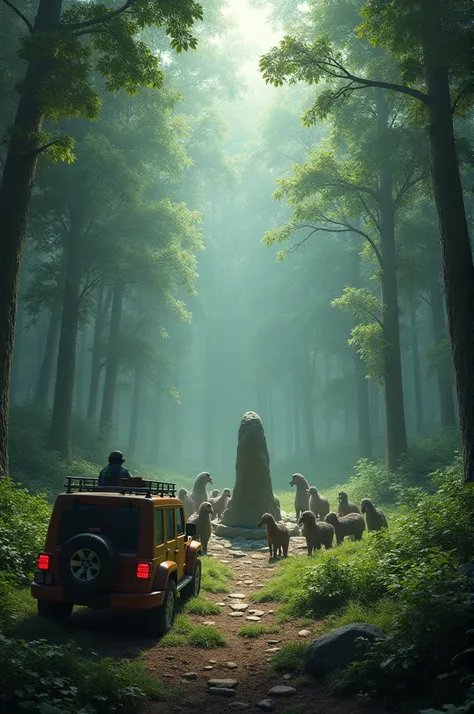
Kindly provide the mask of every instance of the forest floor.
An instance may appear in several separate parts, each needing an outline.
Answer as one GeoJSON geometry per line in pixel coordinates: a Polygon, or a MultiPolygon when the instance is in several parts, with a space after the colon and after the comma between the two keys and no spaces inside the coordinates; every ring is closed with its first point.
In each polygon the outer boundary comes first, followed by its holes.
{"type": "MultiPolygon", "coordinates": [[[[265,709],[283,714],[321,714],[326,711],[341,714],[359,714],[370,711],[374,714],[393,714],[395,709],[383,706],[363,707],[350,700],[334,696],[325,685],[312,679],[290,674],[270,674],[268,666],[273,652],[284,643],[309,641],[317,635],[322,623],[316,621],[310,626],[299,619],[281,623],[276,620],[274,603],[253,603],[248,597],[264,584],[279,565],[268,561],[268,551],[262,547],[266,541],[255,542],[242,540],[230,542],[213,536],[209,544],[208,555],[232,567],[234,575],[228,582],[230,593],[202,593],[206,601],[218,604],[221,609],[220,614],[211,616],[189,615],[194,624],[213,626],[226,638],[227,646],[211,650],[189,648],[156,646],[147,650],[144,656],[148,669],[158,677],[173,684],[179,679],[183,682],[180,699],[170,704],[156,703],[150,707],[150,714],[161,714],[167,712],[185,713],[197,709],[214,714],[221,713],[227,709],[254,712],[262,711],[256,704],[266,699],[273,699],[273,709],[265,709]],[[237,680],[236,696],[228,699],[209,693],[207,682],[213,678],[237,680]],[[237,633],[242,626],[255,622],[258,616],[259,623],[277,631],[254,639],[244,638],[237,633]],[[297,691],[290,696],[280,697],[270,694],[271,688],[277,685],[291,686],[297,691]],[[232,614],[231,604],[248,604],[248,609],[238,615],[232,614]],[[184,673],[191,679],[184,679],[184,673]]],[[[303,538],[290,538],[290,556],[301,556],[307,549],[303,538]]]]}

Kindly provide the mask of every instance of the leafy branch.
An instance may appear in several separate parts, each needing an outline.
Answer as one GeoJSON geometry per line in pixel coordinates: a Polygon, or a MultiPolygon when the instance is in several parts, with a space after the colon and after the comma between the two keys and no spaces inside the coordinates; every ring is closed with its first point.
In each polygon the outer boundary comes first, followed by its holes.
{"type": "Polygon", "coordinates": [[[6,4],[26,25],[31,34],[35,31],[32,23],[28,19],[10,0],[1,0],[6,4]]]}

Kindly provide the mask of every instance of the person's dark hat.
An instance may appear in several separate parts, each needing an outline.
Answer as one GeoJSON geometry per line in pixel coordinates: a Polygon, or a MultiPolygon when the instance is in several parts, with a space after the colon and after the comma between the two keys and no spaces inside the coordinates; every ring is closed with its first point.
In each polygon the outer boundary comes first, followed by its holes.
{"type": "Polygon", "coordinates": [[[112,451],[109,456],[109,462],[116,462],[123,463],[125,460],[121,451],[112,451]]]}

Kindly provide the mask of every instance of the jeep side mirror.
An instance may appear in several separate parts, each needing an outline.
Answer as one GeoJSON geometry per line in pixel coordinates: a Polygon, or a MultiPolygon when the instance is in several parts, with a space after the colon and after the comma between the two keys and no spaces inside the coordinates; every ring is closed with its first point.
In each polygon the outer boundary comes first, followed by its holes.
{"type": "Polygon", "coordinates": [[[196,524],[194,523],[189,523],[189,521],[186,525],[186,536],[187,538],[196,536],[196,524]]]}

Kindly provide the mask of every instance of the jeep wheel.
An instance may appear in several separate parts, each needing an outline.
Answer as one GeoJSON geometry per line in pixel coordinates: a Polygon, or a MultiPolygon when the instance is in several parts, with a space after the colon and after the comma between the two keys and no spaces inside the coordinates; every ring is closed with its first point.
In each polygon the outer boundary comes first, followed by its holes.
{"type": "Polygon", "coordinates": [[[201,560],[197,559],[193,576],[192,581],[180,591],[180,596],[185,601],[192,597],[196,597],[199,595],[201,587],[202,567],[201,560]]]}
{"type": "Polygon", "coordinates": [[[45,619],[58,622],[65,622],[71,614],[73,607],[72,603],[58,602],[42,600],[37,600],[37,611],[39,616],[45,619]]]}
{"type": "Polygon", "coordinates": [[[148,613],[148,625],[151,630],[153,635],[162,636],[168,633],[172,627],[174,623],[176,613],[177,595],[177,588],[174,580],[169,579],[165,594],[164,603],[159,607],[155,608],[148,613]]]}
{"type": "Polygon", "coordinates": [[[117,554],[111,542],[105,537],[94,534],[80,534],[68,540],[62,547],[59,558],[59,566],[61,578],[65,586],[77,592],[93,594],[106,589],[112,582],[116,570],[117,554]]]}

